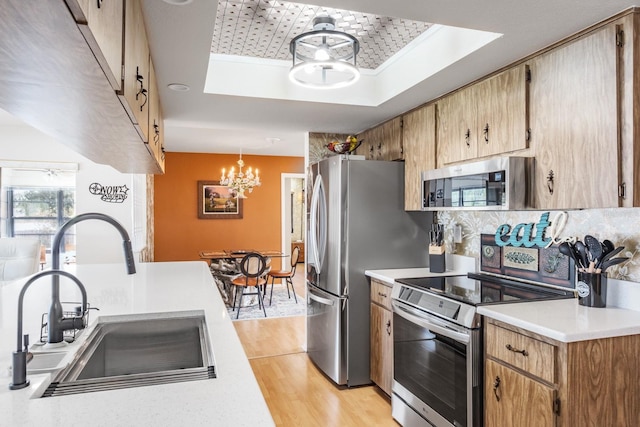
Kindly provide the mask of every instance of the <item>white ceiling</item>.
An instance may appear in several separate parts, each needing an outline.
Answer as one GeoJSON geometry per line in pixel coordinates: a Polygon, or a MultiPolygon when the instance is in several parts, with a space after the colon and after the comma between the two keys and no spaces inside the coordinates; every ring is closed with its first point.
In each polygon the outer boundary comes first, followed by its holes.
{"type": "MultiPolygon", "coordinates": [[[[352,16],[367,17],[375,30],[371,33],[354,34],[359,38],[376,37],[388,40],[399,46],[408,43],[422,32],[413,33],[405,40],[397,40],[405,30],[393,31],[383,37],[379,21],[429,23],[498,33],[503,35],[443,68],[435,68],[427,78],[371,104],[358,102],[349,90],[318,91],[316,102],[305,100],[289,100],[259,95],[254,90],[245,90],[241,97],[233,94],[231,89],[226,94],[204,93],[210,61],[215,23],[222,22],[217,14],[218,2],[214,0],[170,0],[176,5],[160,0],[141,0],[165,118],[165,144],[167,151],[237,153],[241,148],[245,154],[303,156],[306,132],[356,133],[389,119],[485,75],[634,5],[636,0],[428,0],[310,0],[317,8],[310,8],[316,13],[325,9],[351,11],[352,16]],[[181,83],[191,86],[188,92],[171,91],[166,86],[171,83],[181,83]]],[[[224,79],[223,86],[251,87],[249,83],[265,86],[261,69],[254,61],[254,73],[224,79]]],[[[258,0],[229,0],[227,5],[253,10],[258,0]]],[[[422,62],[414,68],[425,68],[437,58],[423,55],[422,62]]],[[[0,125],[14,122],[0,111],[0,125]]],[[[295,25],[289,28],[290,36],[297,35],[295,25]]],[[[286,37],[281,37],[282,48],[286,49],[286,37]]],[[[450,52],[451,46],[443,46],[440,51],[450,52]]],[[[258,39],[262,40],[265,34],[260,31],[258,39]]],[[[244,55],[241,51],[229,52],[238,55],[244,55]]],[[[406,79],[402,76],[395,79],[399,82],[406,79]]]]}

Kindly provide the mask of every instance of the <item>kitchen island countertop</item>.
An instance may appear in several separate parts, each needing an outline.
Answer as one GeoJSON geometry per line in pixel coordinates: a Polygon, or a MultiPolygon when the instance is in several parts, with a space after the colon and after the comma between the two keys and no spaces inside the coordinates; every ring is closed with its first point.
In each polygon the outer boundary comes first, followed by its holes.
{"type": "MultiPolygon", "coordinates": [[[[89,303],[101,311],[90,311],[90,329],[101,315],[110,315],[202,310],[206,318],[208,332],[214,355],[217,378],[213,379],[47,398],[36,398],[50,382],[50,374],[27,375],[32,384],[23,390],[9,391],[11,352],[15,350],[18,295],[24,280],[0,287],[0,426],[57,426],[85,423],[95,426],[159,425],[166,426],[190,425],[274,426],[273,420],[221,297],[205,262],[193,262],[137,263],[137,274],[126,275],[124,264],[76,265],[76,275],[86,287],[89,303]]],[[[24,328],[31,336],[31,344],[38,341],[41,314],[48,311],[50,297],[50,276],[34,282],[25,295],[24,312],[24,328]]],[[[74,286],[61,281],[61,301],[77,301],[80,295],[74,286]]],[[[77,341],[65,347],[65,351],[75,352],[89,334],[84,330],[77,341]]]]}

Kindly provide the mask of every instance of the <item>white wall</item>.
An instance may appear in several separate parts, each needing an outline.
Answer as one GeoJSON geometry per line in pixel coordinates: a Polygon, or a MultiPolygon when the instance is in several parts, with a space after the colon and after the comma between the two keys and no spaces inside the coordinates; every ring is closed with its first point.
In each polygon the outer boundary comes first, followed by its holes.
{"type": "MultiPolygon", "coordinates": [[[[76,153],[58,141],[28,126],[11,124],[0,126],[0,160],[59,162],[78,162],[78,171],[76,179],[76,214],[88,212],[99,212],[112,216],[125,227],[133,242],[134,182],[139,184],[145,180],[139,180],[139,175],[123,174],[108,166],[97,164],[76,153]],[[104,186],[117,186],[126,185],[129,189],[126,200],[122,203],[110,203],[102,201],[99,197],[88,192],[91,183],[98,183],[104,186]]],[[[121,263],[124,259],[121,237],[114,227],[105,222],[95,220],[82,222],[76,226],[76,251],[78,263],[121,263]]],[[[134,250],[140,251],[142,245],[134,243],[134,250]]],[[[137,191],[144,197],[145,191],[137,191]]]]}

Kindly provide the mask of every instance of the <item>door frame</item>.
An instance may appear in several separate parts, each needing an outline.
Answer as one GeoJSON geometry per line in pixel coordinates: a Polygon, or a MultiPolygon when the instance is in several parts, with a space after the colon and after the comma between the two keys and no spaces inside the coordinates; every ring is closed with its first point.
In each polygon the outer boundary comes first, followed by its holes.
{"type": "MultiPolygon", "coordinates": [[[[284,254],[288,254],[291,249],[290,225],[291,219],[291,199],[290,195],[291,183],[291,179],[305,179],[306,174],[302,173],[282,173],[281,176],[281,250],[284,254]]],[[[306,216],[303,212],[303,236],[306,236],[306,216]]],[[[281,267],[283,270],[287,264],[283,261],[281,267]]],[[[305,188],[306,183],[303,183],[303,188],[305,188]]],[[[304,240],[306,243],[306,238],[304,240]]]]}

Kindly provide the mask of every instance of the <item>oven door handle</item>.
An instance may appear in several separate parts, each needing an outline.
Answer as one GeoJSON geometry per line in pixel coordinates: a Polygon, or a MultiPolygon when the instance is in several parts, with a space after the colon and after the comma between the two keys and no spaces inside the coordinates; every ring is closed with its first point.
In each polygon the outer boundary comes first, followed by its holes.
{"type": "Polygon", "coordinates": [[[421,313],[417,315],[412,312],[396,301],[392,301],[393,311],[400,316],[408,321],[418,325],[431,331],[465,344],[470,343],[470,335],[454,331],[449,328],[441,321],[433,316],[428,315],[421,313]]]}

